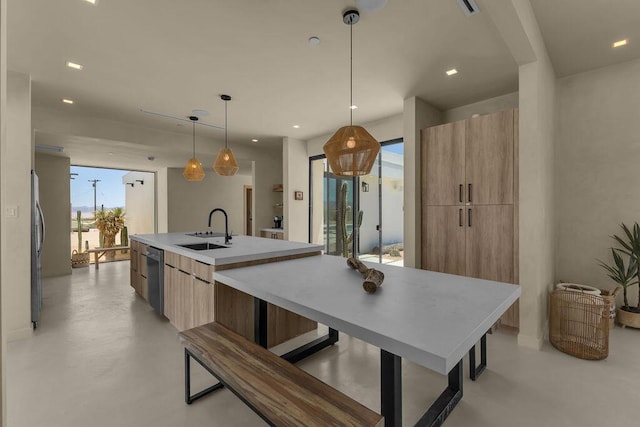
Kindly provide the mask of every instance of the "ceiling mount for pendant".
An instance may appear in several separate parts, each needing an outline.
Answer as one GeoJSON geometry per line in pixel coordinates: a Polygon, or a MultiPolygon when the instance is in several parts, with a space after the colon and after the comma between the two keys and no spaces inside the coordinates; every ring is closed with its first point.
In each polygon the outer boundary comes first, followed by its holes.
{"type": "Polygon", "coordinates": [[[353,25],[359,22],[360,16],[358,11],[357,10],[349,9],[350,10],[346,10],[343,14],[343,22],[348,25],[353,25]]]}

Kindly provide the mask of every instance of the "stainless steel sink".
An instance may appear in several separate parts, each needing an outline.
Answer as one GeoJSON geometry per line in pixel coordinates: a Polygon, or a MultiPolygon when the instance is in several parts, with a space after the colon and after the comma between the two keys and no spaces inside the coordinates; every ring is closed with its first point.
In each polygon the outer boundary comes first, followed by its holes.
{"type": "Polygon", "coordinates": [[[177,246],[184,247],[184,248],[198,251],[207,250],[217,249],[228,248],[225,246],[219,245],[212,243],[206,242],[202,242],[204,243],[182,244],[177,246]]]}

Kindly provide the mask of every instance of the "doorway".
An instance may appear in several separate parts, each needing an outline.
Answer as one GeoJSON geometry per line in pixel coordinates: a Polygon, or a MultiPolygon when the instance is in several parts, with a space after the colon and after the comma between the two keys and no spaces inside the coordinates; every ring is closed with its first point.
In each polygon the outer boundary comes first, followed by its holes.
{"type": "Polygon", "coordinates": [[[404,190],[403,139],[396,139],[381,143],[381,149],[371,174],[358,178],[341,177],[334,175],[331,171],[325,155],[314,156],[310,158],[309,242],[323,245],[325,254],[346,256],[356,254],[361,260],[403,266],[403,220],[404,190]]]}
{"type": "MultiPolygon", "coordinates": [[[[70,214],[71,226],[71,249],[82,253],[98,247],[127,247],[129,244],[128,235],[154,233],[156,229],[155,218],[155,173],[125,170],[77,166],[71,168],[71,210],[70,214]]],[[[129,255],[127,249],[105,253],[102,259],[108,260],[129,260],[129,255]]]]}
{"type": "Polygon", "coordinates": [[[248,236],[252,236],[253,224],[252,202],[253,198],[253,191],[252,186],[245,185],[243,188],[244,210],[244,234],[248,236]]]}

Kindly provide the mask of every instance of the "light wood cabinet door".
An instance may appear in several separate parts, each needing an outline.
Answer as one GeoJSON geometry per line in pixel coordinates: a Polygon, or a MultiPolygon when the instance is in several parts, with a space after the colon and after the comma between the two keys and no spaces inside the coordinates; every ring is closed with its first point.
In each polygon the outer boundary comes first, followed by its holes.
{"type": "Polygon", "coordinates": [[[194,326],[193,305],[193,281],[195,280],[192,275],[176,269],[176,279],[175,283],[177,287],[176,292],[177,296],[176,313],[176,321],[175,325],[179,331],[192,328],[194,326]]]}
{"type": "Polygon", "coordinates": [[[422,148],[421,152],[422,170],[422,179],[423,200],[426,205],[458,205],[464,203],[465,179],[465,121],[461,121],[432,127],[422,130],[422,148]]]}
{"type": "Polygon", "coordinates": [[[472,118],[467,121],[465,166],[466,172],[466,201],[474,205],[503,204],[514,204],[514,114],[512,109],[496,113],[472,118]]]}
{"type": "Polygon", "coordinates": [[[465,206],[427,206],[423,214],[423,229],[422,268],[427,270],[460,275],[465,275],[466,266],[465,261],[465,206]]]}
{"type": "Polygon", "coordinates": [[[176,269],[170,265],[165,264],[164,269],[164,293],[163,297],[164,301],[163,310],[164,316],[168,318],[171,323],[175,325],[176,314],[176,306],[177,300],[175,279],[177,279],[176,274],[176,269]]]}
{"type": "Polygon", "coordinates": [[[214,295],[214,284],[202,280],[196,277],[193,281],[193,295],[192,306],[194,327],[206,324],[214,321],[214,312],[215,308],[214,295]]]}
{"type": "Polygon", "coordinates": [[[466,239],[466,275],[472,277],[483,279],[510,283],[514,283],[514,254],[513,250],[514,242],[513,238],[514,228],[514,205],[492,205],[490,206],[479,206],[467,207],[466,212],[467,216],[466,239]]]}
{"type": "Polygon", "coordinates": [[[239,334],[250,341],[254,341],[254,297],[218,282],[215,282],[215,320],[223,325],[239,334]]]}

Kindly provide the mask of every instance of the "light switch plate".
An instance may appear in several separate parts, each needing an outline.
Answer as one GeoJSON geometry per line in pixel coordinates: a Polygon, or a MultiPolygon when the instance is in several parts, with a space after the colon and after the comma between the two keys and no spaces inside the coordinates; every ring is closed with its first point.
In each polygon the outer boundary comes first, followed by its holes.
{"type": "Polygon", "coordinates": [[[18,216],[19,210],[17,206],[10,206],[12,207],[7,207],[5,211],[5,215],[6,217],[10,217],[17,218],[18,216]]]}

